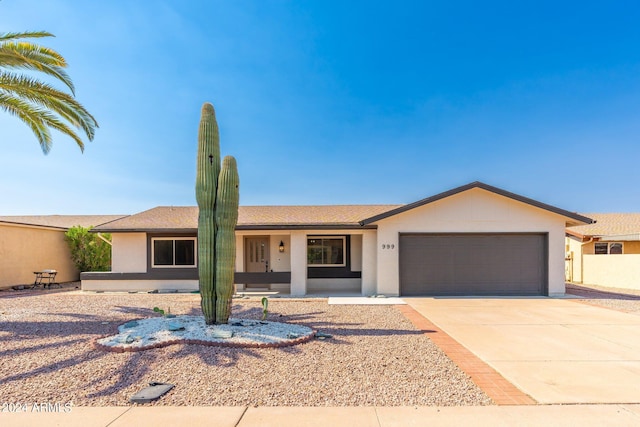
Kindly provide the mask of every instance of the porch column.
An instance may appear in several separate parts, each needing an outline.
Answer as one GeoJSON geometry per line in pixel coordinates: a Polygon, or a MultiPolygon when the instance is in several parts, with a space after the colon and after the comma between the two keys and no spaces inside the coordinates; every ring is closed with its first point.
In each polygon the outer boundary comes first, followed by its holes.
{"type": "Polygon", "coordinates": [[[306,233],[303,231],[292,231],[291,234],[291,286],[290,291],[291,295],[301,296],[306,295],[307,291],[306,278],[307,280],[307,248],[306,233]]]}
{"type": "Polygon", "coordinates": [[[362,294],[366,296],[377,294],[377,238],[375,230],[367,230],[363,232],[362,241],[362,294]]]}
{"type": "MultiPolygon", "coordinates": [[[[236,234],[235,237],[236,244],[235,249],[236,256],[235,263],[235,272],[244,272],[245,268],[244,267],[244,236],[236,234]]],[[[245,286],[244,284],[239,284],[234,282],[235,288],[235,292],[243,291],[245,286]]]]}
{"type": "Polygon", "coordinates": [[[236,242],[236,250],[235,271],[238,272],[244,272],[244,236],[236,234],[235,238],[236,242]]]}

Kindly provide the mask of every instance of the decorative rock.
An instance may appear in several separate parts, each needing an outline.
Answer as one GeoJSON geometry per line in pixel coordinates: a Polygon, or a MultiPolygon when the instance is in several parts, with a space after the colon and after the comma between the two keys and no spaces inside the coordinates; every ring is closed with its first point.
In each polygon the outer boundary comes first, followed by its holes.
{"type": "Polygon", "coordinates": [[[332,338],[334,337],[330,334],[325,333],[321,332],[316,332],[316,334],[315,334],[317,338],[322,339],[328,338],[332,338]]]}
{"type": "Polygon", "coordinates": [[[124,338],[124,342],[128,344],[134,343],[135,339],[133,336],[129,335],[128,335],[124,338]]]}
{"type": "Polygon", "coordinates": [[[179,323],[180,322],[175,321],[170,321],[168,324],[167,329],[170,331],[178,331],[186,329],[179,323]]]}
{"type": "Polygon", "coordinates": [[[210,332],[212,337],[224,339],[230,338],[233,336],[233,332],[231,331],[216,329],[214,329],[210,332]]]}
{"type": "Polygon", "coordinates": [[[296,333],[288,333],[287,336],[287,338],[291,339],[295,339],[300,338],[301,335],[296,333]]]}

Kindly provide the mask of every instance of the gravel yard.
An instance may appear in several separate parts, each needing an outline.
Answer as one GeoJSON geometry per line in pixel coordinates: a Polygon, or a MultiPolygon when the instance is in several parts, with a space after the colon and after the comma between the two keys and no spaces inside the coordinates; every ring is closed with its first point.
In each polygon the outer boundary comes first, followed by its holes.
{"type": "Polygon", "coordinates": [[[587,303],[605,307],[631,313],[640,314],[640,290],[635,290],[615,288],[608,288],[591,285],[587,285],[567,284],[566,293],[581,297],[583,301],[587,303]]]}
{"type": "MultiPolygon", "coordinates": [[[[28,403],[39,402],[69,402],[82,406],[127,405],[129,397],[152,381],[169,382],[177,386],[154,405],[270,406],[422,406],[487,405],[493,402],[423,334],[416,330],[394,306],[360,306],[328,305],[325,299],[270,299],[268,320],[304,325],[333,335],[333,339],[315,340],[292,347],[259,349],[211,347],[182,344],[135,353],[110,353],[93,348],[93,339],[116,332],[117,325],[133,319],[153,316],[154,305],[177,314],[201,315],[198,294],[85,294],[44,290],[0,292],[0,402],[28,403]]],[[[262,312],[259,300],[237,299],[233,305],[233,317],[260,319],[262,312]]]]}

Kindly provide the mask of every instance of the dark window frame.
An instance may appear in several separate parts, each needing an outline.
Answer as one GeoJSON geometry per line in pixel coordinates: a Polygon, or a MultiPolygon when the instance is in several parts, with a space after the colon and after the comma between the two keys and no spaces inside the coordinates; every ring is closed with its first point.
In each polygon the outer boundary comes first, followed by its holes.
{"type": "Polygon", "coordinates": [[[150,267],[155,269],[180,268],[197,268],[197,237],[187,236],[152,236],[150,239],[150,267]],[[172,264],[155,264],[155,241],[172,241],[172,264]],[[193,264],[176,264],[176,241],[193,241],[193,264]]]}
{"type": "Polygon", "coordinates": [[[317,235],[307,235],[307,267],[315,268],[347,267],[347,237],[343,235],[339,236],[317,235]],[[333,241],[339,240],[342,242],[342,246],[341,250],[342,256],[342,263],[329,263],[311,264],[309,260],[310,240],[321,240],[322,242],[320,248],[323,258],[325,254],[324,247],[324,241],[335,240],[333,241]]]}

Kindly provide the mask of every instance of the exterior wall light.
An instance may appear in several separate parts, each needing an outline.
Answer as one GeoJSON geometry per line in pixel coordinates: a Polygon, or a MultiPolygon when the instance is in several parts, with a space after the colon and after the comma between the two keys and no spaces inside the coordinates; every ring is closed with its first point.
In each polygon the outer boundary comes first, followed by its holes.
{"type": "Polygon", "coordinates": [[[281,241],[279,245],[279,252],[284,252],[285,248],[284,243],[281,239],[281,241]]]}

